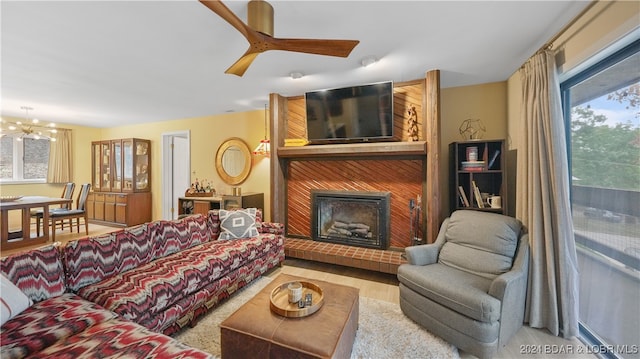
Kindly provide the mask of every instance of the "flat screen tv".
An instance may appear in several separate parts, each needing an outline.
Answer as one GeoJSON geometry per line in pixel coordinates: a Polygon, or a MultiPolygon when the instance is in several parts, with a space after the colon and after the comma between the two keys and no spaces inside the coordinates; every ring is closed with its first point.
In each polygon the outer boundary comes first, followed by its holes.
{"type": "Polygon", "coordinates": [[[315,91],[305,93],[307,134],[308,141],[312,144],[341,143],[377,141],[390,141],[393,137],[393,83],[389,81],[364,85],[315,91]]]}

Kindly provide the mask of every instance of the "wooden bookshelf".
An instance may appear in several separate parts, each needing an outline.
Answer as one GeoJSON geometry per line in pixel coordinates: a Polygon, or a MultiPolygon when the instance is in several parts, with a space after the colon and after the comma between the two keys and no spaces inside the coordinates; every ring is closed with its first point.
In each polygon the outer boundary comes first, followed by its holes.
{"type": "Polygon", "coordinates": [[[450,191],[451,211],[462,209],[469,209],[493,212],[503,214],[507,213],[506,167],[505,140],[481,140],[458,142],[451,143],[449,147],[450,155],[450,168],[451,178],[450,191]],[[500,208],[491,208],[482,197],[478,202],[478,193],[485,193],[491,196],[500,196],[502,204],[500,208]],[[468,153],[471,148],[477,148],[477,158],[475,162],[469,160],[468,153]],[[469,206],[465,204],[461,191],[465,193],[469,206]]]}

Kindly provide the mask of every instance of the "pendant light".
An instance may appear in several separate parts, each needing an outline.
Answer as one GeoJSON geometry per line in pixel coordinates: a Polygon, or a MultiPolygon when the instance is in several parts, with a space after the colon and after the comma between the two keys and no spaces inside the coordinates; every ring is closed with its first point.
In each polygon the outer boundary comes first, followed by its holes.
{"type": "Polygon", "coordinates": [[[47,125],[41,125],[38,119],[31,119],[28,112],[34,108],[22,105],[21,109],[25,110],[25,121],[14,121],[2,120],[0,127],[0,137],[9,136],[13,136],[17,141],[21,141],[25,138],[30,138],[38,140],[43,138],[52,141],[56,141],[55,135],[57,132],[54,122],[47,125]]]}
{"type": "Polygon", "coordinates": [[[265,132],[264,130],[265,135],[264,139],[260,141],[259,145],[254,149],[253,154],[256,155],[266,156],[270,156],[270,142],[267,138],[267,105],[265,104],[264,118],[265,132]]]}

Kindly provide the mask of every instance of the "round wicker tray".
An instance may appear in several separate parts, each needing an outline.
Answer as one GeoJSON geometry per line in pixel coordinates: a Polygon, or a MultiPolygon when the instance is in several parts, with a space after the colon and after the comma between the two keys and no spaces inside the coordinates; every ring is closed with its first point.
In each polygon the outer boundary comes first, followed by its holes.
{"type": "Polygon", "coordinates": [[[297,303],[290,303],[288,299],[288,285],[294,282],[287,282],[280,285],[273,289],[270,296],[270,308],[275,313],[287,317],[298,318],[308,316],[314,313],[320,309],[324,301],[324,297],[322,289],[315,284],[307,281],[295,281],[302,284],[303,288],[302,297],[304,299],[306,294],[311,293],[312,295],[312,305],[303,308],[299,308],[297,303]]]}

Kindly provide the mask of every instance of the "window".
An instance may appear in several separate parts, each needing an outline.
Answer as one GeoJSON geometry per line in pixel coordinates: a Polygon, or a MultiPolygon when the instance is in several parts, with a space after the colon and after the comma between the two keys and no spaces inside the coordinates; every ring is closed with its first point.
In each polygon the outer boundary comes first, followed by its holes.
{"type": "Polygon", "coordinates": [[[46,181],[48,166],[50,144],[49,139],[37,139],[25,137],[21,138],[9,136],[3,136],[0,140],[0,181],[4,182],[21,181],[46,181]]]}
{"type": "Polygon", "coordinates": [[[571,201],[580,276],[580,324],[583,337],[607,349],[605,357],[636,357],[639,351],[637,338],[640,334],[640,256],[640,39],[631,44],[564,82],[561,86],[565,119],[570,130],[568,134],[569,161],[572,184],[571,201]]]}

